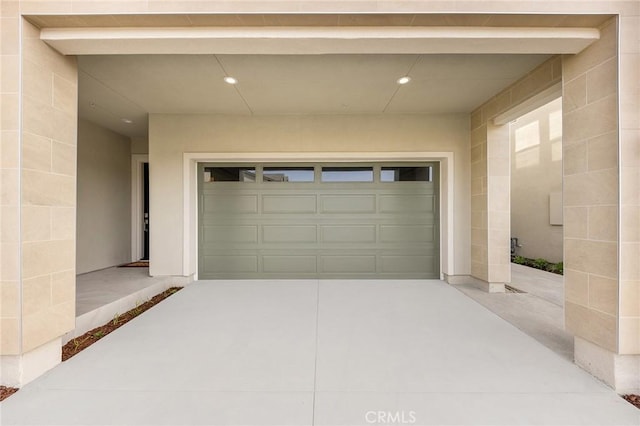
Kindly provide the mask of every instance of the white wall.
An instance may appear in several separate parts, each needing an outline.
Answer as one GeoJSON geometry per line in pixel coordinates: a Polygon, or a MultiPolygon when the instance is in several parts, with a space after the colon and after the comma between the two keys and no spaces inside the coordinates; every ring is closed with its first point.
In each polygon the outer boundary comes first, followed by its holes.
{"type": "Polygon", "coordinates": [[[520,118],[511,125],[511,236],[519,238],[520,248],[517,254],[530,258],[542,258],[557,263],[563,260],[563,226],[550,225],[549,196],[551,192],[562,192],[562,111],[561,98],[550,103],[520,118]]]}
{"type": "Polygon", "coordinates": [[[183,153],[255,153],[302,152],[392,152],[413,151],[454,152],[455,179],[454,219],[456,232],[454,236],[455,257],[453,274],[464,275],[470,273],[470,181],[469,118],[468,114],[448,115],[295,115],[265,116],[194,115],[151,114],[149,126],[150,195],[150,215],[153,226],[151,236],[151,275],[183,275],[183,153]]]}
{"type": "Polygon", "coordinates": [[[76,266],[78,274],[96,270],[128,262],[130,258],[131,242],[131,150],[129,138],[118,134],[86,121],[80,120],[78,124],[78,167],[77,190],[77,235],[76,266]]]}

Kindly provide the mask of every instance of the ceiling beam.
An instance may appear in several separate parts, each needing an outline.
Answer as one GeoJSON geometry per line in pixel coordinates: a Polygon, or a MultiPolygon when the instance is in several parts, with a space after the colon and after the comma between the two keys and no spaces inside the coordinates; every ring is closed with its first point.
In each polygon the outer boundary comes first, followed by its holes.
{"type": "Polygon", "coordinates": [[[199,27],[195,28],[45,28],[41,30],[40,38],[64,55],[159,54],[576,54],[600,38],[599,30],[592,28],[551,28],[479,27],[223,27],[199,27]]]}
{"type": "Polygon", "coordinates": [[[507,124],[512,121],[541,107],[562,96],[562,83],[559,82],[528,99],[516,105],[512,108],[498,115],[493,119],[493,123],[498,126],[507,124]]]}

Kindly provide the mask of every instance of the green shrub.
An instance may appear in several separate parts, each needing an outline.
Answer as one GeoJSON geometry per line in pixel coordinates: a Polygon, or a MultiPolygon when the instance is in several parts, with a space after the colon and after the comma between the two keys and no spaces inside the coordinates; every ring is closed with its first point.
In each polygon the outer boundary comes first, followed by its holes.
{"type": "Polygon", "coordinates": [[[521,256],[513,256],[511,262],[513,263],[522,265],[561,275],[563,275],[563,262],[552,263],[542,258],[532,259],[521,256]]]}
{"type": "Polygon", "coordinates": [[[513,264],[514,263],[522,265],[526,264],[526,258],[525,258],[522,256],[515,256],[513,260],[513,264]]]}
{"type": "Polygon", "coordinates": [[[559,263],[551,264],[549,266],[548,271],[553,273],[562,274],[563,274],[563,262],[557,262],[559,263]]]}
{"type": "Polygon", "coordinates": [[[547,260],[540,258],[536,259],[533,262],[534,267],[538,268],[539,269],[546,270],[549,264],[549,263],[547,260]]]}

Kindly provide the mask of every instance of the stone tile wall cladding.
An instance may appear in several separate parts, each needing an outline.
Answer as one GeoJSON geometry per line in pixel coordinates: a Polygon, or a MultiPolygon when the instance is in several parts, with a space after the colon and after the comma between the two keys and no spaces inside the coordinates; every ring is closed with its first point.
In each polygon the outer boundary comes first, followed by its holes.
{"type": "Polygon", "coordinates": [[[508,176],[503,170],[507,155],[502,131],[491,123],[492,118],[528,98],[559,82],[563,81],[563,124],[565,247],[565,312],[566,326],[572,333],[614,353],[623,354],[640,354],[640,261],[640,208],[639,142],[640,88],[637,18],[622,19],[620,46],[617,45],[619,20],[614,17],[602,26],[600,40],[578,55],[552,58],[473,112],[471,120],[472,202],[472,275],[490,283],[509,282],[510,276],[505,246],[509,230],[504,209],[509,186],[508,176]],[[620,121],[617,115],[620,102],[620,121]]]}
{"type": "Polygon", "coordinates": [[[564,202],[565,214],[568,218],[565,236],[565,270],[566,282],[565,311],[566,327],[574,333],[613,352],[617,352],[618,290],[618,189],[619,184],[617,82],[618,58],[616,41],[617,37],[617,23],[614,19],[601,29],[601,39],[578,56],[564,58],[563,151],[565,157],[564,178],[564,202]]]}
{"type": "Polygon", "coordinates": [[[1,132],[0,163],[0,216],[1,222],[0,241],[0,349],[2,354],[20,354],[21,309],[19,296],[20,290],[20,278],[19,251],[20,239],[19,216],[20,208],[19,179],[20,171],[19,152],[20,148],[19,141],[19,76],[20,72],[19,31],[20,19],[18,15],[18,5],[1,2],[2,18],[0,40],[1,66],[0,85],[0,128],[1,132]]]}
{"type": "Polygon", "coordinates": [[[611,20],[602,30],[601,40],[578,56],[564,58],[563,65],[565,70],[564,129],[564,152],[567,157],[564,176],[565,194],[565,215],[572,220],[565,236],[566,299],[566,326],[574,333],[615,353],[624,354],[640,354],[640,176],[637,169],[640,164],[639,132],[640,114],[640,45],[637,33],[637,18],[633,32],[628,26],[634,24],[632,19],[611,20]],[[615,45],[619,36],[620,46],[615,45]]]}
{"type": "Polygon", "coordinates": [[[621,17],[619,32],[619,73],[620,113],[619,122],[620,132],[619,136],[620,168],[620,217],[619,236],[621,248],[619,287],[619,338],[618,351],[622,354],[640,354],[640,145],[640,11],[633,17],[621,17]]]}
{"type": "Polygon", "coordinates": [[[508,125],[498,126],[493,124],[493,118],[562,81],[562,58],[557,56],[545,62],[478,108],[471,115],[471,251],[472,275],[490,284],[505,283],[510,282],[510,139],[508,125]]]}
{"type": "Polygon", "coordinates": [[[1,276],[2,355],[18,355],[29,351],[58,337],[73,328],[75,319],[75,245],[77,78],[75,58],[62,56],[39,40],[39,30],[19,17],[15,4],[2,2],[2,229],[1,276]],[[21,122],[18,111],[22,111],[21,122]]]}

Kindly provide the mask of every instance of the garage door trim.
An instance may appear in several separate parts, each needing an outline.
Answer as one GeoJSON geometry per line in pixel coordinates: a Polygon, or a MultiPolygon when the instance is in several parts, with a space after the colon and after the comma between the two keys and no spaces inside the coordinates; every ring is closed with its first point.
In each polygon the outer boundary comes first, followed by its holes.
{"type": "Polygon", "coordinates": [[[456,274],[454,267],[454,236],[455,232],[454,211],[454,178],[456,171],[455,154],[449,151],[426,152],[422,151],[412,151],[410,152],[345,152],[321,153],[317,152],[283,153],[237,153],[187,152],[183,153],[183,238],[182,243],[183,255],[182,264],[183,276],[197,280],[198,254],[197,227],[198,218],[197,201],[197,167],[199,162],[228,163],[274,163],[371,162],[440,162],[440,168],[440,255],[440,264],[441,278],[456,274]]]}

